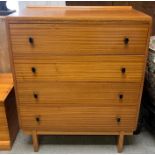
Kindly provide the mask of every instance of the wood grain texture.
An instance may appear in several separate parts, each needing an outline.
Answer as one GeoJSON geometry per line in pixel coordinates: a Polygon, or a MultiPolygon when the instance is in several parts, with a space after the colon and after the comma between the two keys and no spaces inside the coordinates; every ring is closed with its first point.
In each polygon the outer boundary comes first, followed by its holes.
{"type": "Polygon", "coordinates": [[[49,53],[55,55],[88,55],[111,54],[144,54],[145,50],[145,46],[147,38],[146,38],[148,31],[148,24],[123,24],[113,23],[111,24],[107,23],[100,24],[94,23],[90,24],[84,23],[74,24],[68,23],[70,24],[66,24],[60,23],[62,24],[11,24],[10,29],[12,45],[12,49],[15,55],[21,53],[49,53]],[[129,37],[129,41],[128,45],[124,45],[124,38],[129,37]],[[33,45],[29,43],[29,37],[33,37],[33,45]]]}
{"type": "Polygon", "coordinates": [[[91,55],[81,56],[77,55],[73,56],[71,55],[63,56],[65,55],[60,56],[56,56],[51,54],[50,52],[47,54],[43,52],[39,54],[32,53],[28,54],[24,54],[20,53],[21,54],[15,55],[13,56],[14,60],[13,60],[15,64],[19,64],[24,63],[29,64],[33,63],[40,64],[46,64],[59,63],[66,64],[70,63],[72,64],[76,63],[89,62],[102,62],[108,63],[109,61],[113,63],[121,62],[122,63],[124,62],[129,63],[133,62],[136,63],[140,63],[144,61],[145,59],[144,55],[111,55],[107,54],[101,55],[97,55],[89,56],[91,55]]]}
{"type": "MultiPolygon", "coordinates": [[[[120,135],[120,132],[118,131],[111,132],[105,131],[107,132],[63,132],[63,135],[90,135],[88,136],[93,135],[111,135],[116,136],[120,135]]],[[[52,131],[47,131],[39,130],[41,131],[37,131],[37,135],[62,135],[62,132],[56,132],[58,131],[54,132],[52,131]]],[[[130,134],[130,136],[134,134],[133,133],[132,131],[128,132],[124,132],[126,133],[124,134],[129,136],[130,134]]],[[[25,133],[30,135],[32,133],[30,131],[26,131],[26,133],[24,130],[25,133]]]]}
{"type": "Polygon", "coordinates": [[[2,105],[0,105],[0,141],[9,141],[10,139],[8,132],[9,132],[8,127],[6,115],[5,111],[5,107],[2,105]]]}
{"type": "Polygon", "coordinates": [[[117,149],[119,153],[121,153],[123,149],[124,143],[124,136],[125,138],[124,132],[120,132],[120,135],[118,136],[117,149]]]}
{"type": "Polygon", "coordinates": [[[8,74],[0,74],[0,82],[1,80],[0,87],[0,124],[0,150],[7,150],[11,149],[12,146],[18,132],[19,128],[18,124],[18,120],[16,108],[15,94],[14,93],[12,76],[9,72],[8,74]]]}
{"type": "Polygon", "coordinates": [[[112,5],[112,1],[66,1],[66,5],[69,6],[95,6],[100,7],[98,6],[104,7],[102,6],[106,7],[105,6],[107,7],[108,5],[108,7],[112,5]]]}
{"type": "Polygon", "coordinates": [[[34,141],[34,149],[38,151],[38,146],[37,135],[44,134],[84,134],[97,135],[106,134],[119,135],[118,151],[122,151],[124,135],[131,135],[136,128],[144,77],[144,72],[147,55],[147,51],[149,39],[151,21],[150,17],[129,7],[122,7],[57,7],[30,7],[21,13],[12,15],[7,18],[7,22],[10,45],[10,53],[12,61],[17,96],[21,127],[26,133],[32,134],[34,141]],[[124,97],[122,101],[118,100],[118,94],[122,93],[124,97]],[[125,46],[124,39],[127,36],[129,42],[125,46]],[[125,74],[122,73],[122,68],[125,68],[125,74]]]}
{"type": "Polygon", "coordinates": [[[37,131],[35,129],[32,133],[32,137],[33,143],[34,151],[37,152],[39,148],[38,139],[37,131]]]}
{"type": "Polygon", "coordinates": [[[117,59],[112,62],[110,58],[106,57],[107,58],[106,62],[100,61],[95,61],[97,60],[92,58],[89,61],[89,57],[84,58],[88,60],[83,61],[82,57],[79,57],[75,58],[79,61],[75,62],[74,62],[71,57],[66,57],[65,56],[61,63],[61,61],[54,62],[53,64],[51,60],[50,60],[45,63],[35,63],[35,61],[34,61],[30,63],[15,63],[15,68],[16,78],[18,82],[21,81],[45,81],[43,80],[50,81],[97,81],[128,82],[140,82],[142,77],[143,63],[142,61],[137,62],[139,61],[134,62],[134,58],[132,62],[125,62],[128,57],[122,56],[120,56],[119,60],[117,59]],[[123,74],[121,70],[122,68],[126,68],[126,72],[123,74]],[[36,72],[34,74],[32,71],[32,67],[35,68],[36,72]],[[122,62],[118,61],[121,59],[122,62]]]}
{"type": "Polygon", "coordinates": [[[13,83],[9,84],[2,84],[4,83],[0,84],[0,100],[3,105],[3,101],[5,101],[5,100],[12,89],[13,85],[13,83]]]}
{"type": "Polygon", "coordinates": [[[7,121],[7,117],[5,109],[5,102],[7,98],[13,87],[12,75],[7,73],[3,74],[0,74],[0,149],[7,149],[8,147],[8,150],[11,146],[10,140],[9,129],[7,121]]]}
{"type": "Polygon", "coordinates": [[[22,125],[22,129],[27,131],[31,131],[35,129],[38,131],[42,130],[46,131],[61,132],[63,135],[63,132],[105,132],[124,131],[128,132],[134,130],[136,125],[136,121],[135,113],[136,115],[136,110],[135,106],[131,106],[127,107],[123,106],[115,108],[111,107],[70,107],[72,106],[66,107],[61,107],[63,106],[57,107],[51,107],[50,104],[45,106],[41,106],[37,105],[27,104],[28,105],[22,105],[20,106],[22,125]],[[117,119],[117,118],[121,118],[121,120],[118,124],[117,119]],[[35,120],[39,117],[39,121],[35,120]],[[31,105],[31,108],[29,108],[30,106],[31,105]],[[28,108],[29,110],[26,109],[28,108]]]}
{"type": "Polygon", "coordinates": [[[140,87],[140,83],[107,83],[98,82],[100,83],[94,82],[46,82],[36,83],[32,82],[28,83],[23,82],[18,84],[19,103],[22,105],[30,104],[35,105],[41,105],[46,106],[46,104],[50,104],[52,106],[78,106],[82,107],[87,106],[108,106],[129,105],[137,105],[139,97],[138,98],[140,87]],[[122,99],[119,95],[123,95],[122,99]]]}
{"type": "Polygon", "coordinates": [[[42,20],[39,22],[47,21],[45,22],[62,21],[135,21],[150,22],[150,20],[151,18],[147,15],[141,12],[139,12],[135,10],[130,7],[104,7],[78,7],[79,6],[75,7],[31,7],[21,11],[14,13],[7,17],[10,23],[16,23],[20,21],[21,22],[25,20],[27,20],[27,22],[34,22],[37,20],[42,20]]]}
{"type": "Polygon", "coordinates": [[[152,19],[152,30],[151,35],[154,35],[155,33],[155,18],[154,13],[155,1],[107,1],[109,2],[105,1],[66,1],[66,5],[71,6],[99,6],[101,7],[106,6],[108,5],[109,7],[112,6],[112,7],[115,6],[127,6],[125,7],[131,6],[135,9],[145,13],[152,17],[153,21],[152,19]]]}
{"type": "Polygon", "coordinates": [[[6,141],[0,141],[0,150],[10,150],[11,148],[10,141],[8,140],[6,141]]]}

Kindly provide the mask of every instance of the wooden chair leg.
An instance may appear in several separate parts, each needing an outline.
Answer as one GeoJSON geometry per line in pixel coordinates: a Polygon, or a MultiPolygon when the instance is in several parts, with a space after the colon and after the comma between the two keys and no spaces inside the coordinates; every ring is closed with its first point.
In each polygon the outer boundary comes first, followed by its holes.
{"type": "Polygon", "coordinates": [[[124,136],[125,136],[123,132],[122,131],[118,137],[117,148],[117,149],[119,153],[121,153],[123,149],[124,141],[124,136]]]}
{"type": "Polygon", "coordinates": [[[33,131],[32,133],[32,137],[34,150],[36,152],[38,152],[39,146],[38,140],[38,136],[36,131],[33,131]]]}

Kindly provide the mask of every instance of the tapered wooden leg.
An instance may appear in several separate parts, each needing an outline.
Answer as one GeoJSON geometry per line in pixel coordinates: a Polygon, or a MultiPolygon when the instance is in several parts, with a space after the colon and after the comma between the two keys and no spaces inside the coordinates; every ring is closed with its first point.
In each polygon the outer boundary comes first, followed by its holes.
{"type": "Polygon", "coordinates": [[[34,150],[36,152],[38,152],[39,147],[38,138],[37,132],[34,130],[32,133],[32,137],[34,150]]]}
{"type": "Polygon", "coordinates": [[[124,141],[124,136],[125,136],[123,132],[122,131],[118,137],[117,148],[117,149],[119,153],[121,153],[123,149],[124,141]]]}

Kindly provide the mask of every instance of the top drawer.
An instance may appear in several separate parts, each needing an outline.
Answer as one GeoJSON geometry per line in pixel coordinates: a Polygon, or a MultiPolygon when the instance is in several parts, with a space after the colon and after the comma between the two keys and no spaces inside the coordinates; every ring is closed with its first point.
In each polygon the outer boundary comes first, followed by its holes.
{"type": "Polygon", "coordinates": [[[52,24],[10,24],[10,28],[11,40],[12,48],[14,55],[22,53],[50,53],[54,55],[86,55],[107,54],[144,54],[146,47],[148,31],[148,24],[133,24],[105,23],[75,23],[54,23],[52,24]]]}

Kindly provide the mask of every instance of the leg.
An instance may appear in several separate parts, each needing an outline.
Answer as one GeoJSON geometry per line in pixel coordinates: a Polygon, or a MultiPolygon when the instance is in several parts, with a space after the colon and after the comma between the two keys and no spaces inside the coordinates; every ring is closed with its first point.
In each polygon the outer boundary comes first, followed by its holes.
{"type": "Polygon", "coordinates": [[[34,150],[36,152],[38,152],[39,147],[38,140],[38,136],[36,131],[35,129],[32,133],[32,137],[34,150]]]}
{"type": "Polygon", "coordinates": [[[119,153],[121,153],[123,149],[124,141],[124,133],[122,132],[121,131],[119,136],[118,136],[117,149],[119,153]]]}

